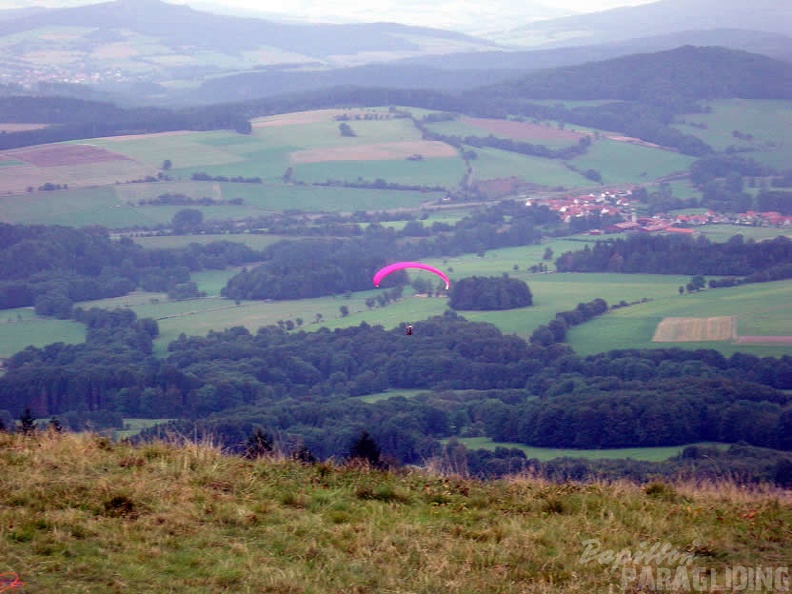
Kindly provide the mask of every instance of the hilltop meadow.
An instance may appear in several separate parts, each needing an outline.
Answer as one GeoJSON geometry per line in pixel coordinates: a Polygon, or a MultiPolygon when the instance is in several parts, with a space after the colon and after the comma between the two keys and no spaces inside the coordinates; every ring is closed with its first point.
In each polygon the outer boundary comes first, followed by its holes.
{"type": "Polygon", "coordinates": [[[193,443],[176,437],[135,447],[90,434],[75,435],[47,432],[29,435],[0,433],[0,470],[4,478],[0,492],[0,558],[25,592],[44,591],[105,593],[131,591],[198,593],[212,591],[336,594],[356,592],[433,593],[564,593],[672,591],[715,591],[729,583],[763,592],[782,591],[789,585],[788,560],[792,505],[788,492],[767,488],[748,489],[728,483],[652,483],[642,486],[625,482],[553,483],[523,474],[485,483],[441,471],[376,470],[359,463],[331,462],[308,464],[273,455],[251,460],[226,454],[210,442],[193,443]]]}

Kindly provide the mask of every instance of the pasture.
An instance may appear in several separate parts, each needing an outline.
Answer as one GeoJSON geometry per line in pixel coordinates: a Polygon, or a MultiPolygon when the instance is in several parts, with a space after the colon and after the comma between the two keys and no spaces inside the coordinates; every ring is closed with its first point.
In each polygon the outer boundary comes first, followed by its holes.
{"type": "Polygon", "coordinates": [[[260,250],[284,239],[295,239],[291,237],[275,235],[252,233],[236,233],[234,234],[212,234],[190,235],[130,235],[131,239],[136,243],[147,249],[167,249],[182,248],[194,243],[203,245],[214,242],[225,241],[244,244],[253,249],[260,250]]]}
{"type": "Polygon", "coordinates": [[[592,182],[586,179],[580,174],[567,168],[563,161],[530,156],[492,148],[475,148],[477,158],[471,162],[476,179],[480,180],[516,177],[526,182],[552,188],[562,187],[569,188],[592,186],[592,182]]]}
{"type": "Polygon", "coordinates": [[[425,122],[426,127],[433,132],[447,136],[477,136],[482,137],[492,135],[499,138],[509,138],[555,149],[576,144],[585,135],[578,132],[562,129],[557,125],[546,123],[539,124],[523,121],[482,118],[477,118],[464,116],[455,120],[439,122],[425,122]]]}
{"type": "Polygon", "coordinates": [[[19,308],[0,311],[0,359],[7,358],[29,346],[42,347],[48,344],[59,342],[70,344],[78,344],[85,340],[85,328],[82,324],[69,320],[59,320],[51,318],[43,318],[36,316],[32,308],[19,308]]]}
{"type": "Polygon", "coordinates": [[[283,210],[298,210],[316,212],[334,212],[375,211],[402,208],[415,208],[425,203],[438,202],[443,195],[436,192],[319,186],[252,184],[225,182],[174,182],[145,183],[89,188],[77,188],[0,196],[0,221],[15,224],[42,224],[76,226],[99,224],[111,229],[150,228],[169,225],[174,215],[186,206],[180,205],[146,205],[139,202],[154,199],[165,193],[180,193],[198,199],[206,197],[216,200],[242,199],[242,204],[190,205],[202,212],[205,220],[224,220],[256,217],[283,210]]]}
{"type": "Polygon", "coordinates": [[[707,107],[711,108],[711,112],[704,114],[688,114],[680,118],[686,123],[679,123],[674,126],[683,132],[700,138],[717,150],[722,151],[731,146],[749,151],[741,154],[769,166],[781,169],[788,168],[792,158],[792,146],[789,141],[789,131],[792,127],[792,101],[728,99],[707,102],[707,107]]]}
{"type": "Polygon", "coordinates": [[[312,162],[295,164],[293,178],[303,183],[323,183],[331,181],[346,183],[374,182],[380,180],[390,183],[451,189],[459,185],[466,171],[464,162],[460,157],[451,157],[416,160],[408,160],[404,158],[397,160],[363,160],[357,161],[347,160],[312,162]]]}
{"type": "Polygon", "coordinates": [[[725,444],[706,442],[678,446],[589,450],[563,449],[534,447],[519,443],[501,442],[494,442],[491,438],[483,437],[475,437],[471,438],[456,438],[469,449],[479,449],[494,450],[499,447],[516,448],[524,452],[527,458],[536,459],[543,462],[559,458],[580,458],[588,460],[611,459],[630,459],[639,461],[662,462],[681,453],[683,449],[691,445],[703,447],[716,447],[720,449],[724,449],[729,446],[725,444]]]}
{"type": "Polygon", "coordinates": [[[679,347],[688,349],[711,348],[728,355],[738,352],[744,352],[760,356],[779,356],[792,354],[792,344],[737,344],[732,337],[719,341],[685,342],[652,342],[657,327],[665,318],[672,317],[706,318],[720,316],[731,316],[736,324],[736,336],[792,336],[792,317],[789,312],[792,301],[792,280],[702,291],[698,293],[670,296],[626,308],[615,310],[570,330],[568,334],[568,341],[578,354],[587,355],[617,349],[634,349],[679,347]]]}
{"type": "Polygon", "coordinates": [[[581,171],[592,169],[599,171],[605,184],[643,183],[674,173],[686,171],[695,159],[672,151],[653,148],[607,139],[601,139],[593,142],[587,153],[572,160],[571,164],[581,171]]]}

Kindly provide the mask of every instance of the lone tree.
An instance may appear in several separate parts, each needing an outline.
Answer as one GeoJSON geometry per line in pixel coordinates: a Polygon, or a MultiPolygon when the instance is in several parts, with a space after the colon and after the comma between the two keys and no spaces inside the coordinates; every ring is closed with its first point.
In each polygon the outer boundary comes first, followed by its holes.
{"type": "Polygon", "coordinates": [[[365,429],[352,444],[350,451],[350,459],[365,461],[373,467],[378,468],[382,466],[381,453],[380,449],[373,438],[365,429]]]}
{"type": "Polygon", "coordinates": [[[346,122],[342,122],[339,126],[339,129],[341,136],[348,137],[355,137],[356,134],[350,125],[346,122]]]}
{"type": "Polygon", "coordinates": [[[31,434],[36,431],[35,418],[29,408],[25,408],[23,412],[19,417],[20,425],[20,431],[25,435],[31,434]]]}
{"type": "Polygon", "coordinates": [[[181,209],[173,216],[172,221],[173,230],[178,233],[184,233],[196,230],[203,222],[203,214],[200,210],[188,208],[186,209],[181,209]]]}
{"type": "Polygon", "coordinates": [[[265,434],[261,428],[256,428],[251,436],[247,440],[245,444],[245,451],[243,456],[248,459],[256,459],[272,454],[274,447],[273,439],[269,435],[265,434]]]}

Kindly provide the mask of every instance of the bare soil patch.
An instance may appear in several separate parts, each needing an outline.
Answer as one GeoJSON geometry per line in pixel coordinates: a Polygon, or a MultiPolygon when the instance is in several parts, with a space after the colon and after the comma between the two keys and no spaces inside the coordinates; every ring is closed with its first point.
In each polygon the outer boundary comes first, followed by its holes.
{"type": "Polygon", "coordinates": [[[697,318],[691,317],[668,317],[663,319],[657,327],[652,342],[691,342],[714,341],[725,341],[734,337],[734,319],[730,316],[720,316],[718,317],[697,318]]]}
{"type": "Polygon", "coordinates": [[[415,155],[420,155],[425,158],[452,157],[457,155],[457,150],[445,143],[438,141],[402,141],[404,142],[381,143],[358,145],[347,147],[342,146],[296,151],[290,154],[291,163],[306,163],[332,161],[400,160],[415,155]]]}
{"type": "Polygon", "coordinates": [[[568,130],[561,130],[556,127],[525,122],[480,118],[474,118],[464,117],[461,121],[468,125],[480,128],[490,133],[520,140],[567,140],[575,142],[586,135],[568,130]]]}

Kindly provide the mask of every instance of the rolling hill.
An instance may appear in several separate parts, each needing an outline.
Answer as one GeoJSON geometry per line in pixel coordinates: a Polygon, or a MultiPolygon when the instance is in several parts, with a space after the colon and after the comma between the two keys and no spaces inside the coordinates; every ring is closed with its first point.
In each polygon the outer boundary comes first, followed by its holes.
{"type": "Polygon", "coordinates": [[[792,64],[756,54],[716,47],[683,46],[672,50],[645,54],[636,54],[612,59],[531,73],[520,79],[480,90],[475,93],[534,99],[560,99],[579,100],[612,99],[620,100],[667,99],[670,95],[690,99],[740,98],[749,99],[792,99],[792,64]]]}
{"type": "Polygon", "coordinates": [[[586,45],[603,40],[618,41],[690,30],[702,30],[728,28],[771,32],[787,35],[792,28],[792,9],[789,3],[771,0],[661,0],[656,2],[633,7],[623,7],[605,11],[536,22],[516,27],[498,36],[499,40],[505,43],[550,47],[555,46],[586,45]]]}
{"type": "Polygon", "coordinates": [[[450,31],[385,23],[337,25],[331,24],[287,23],[213,14],[155,0],[115,0],[110,2],[68,8],[0,13],[0,59],[11,71],[11,76],[24,83],[26,72],[36,81],[51,80],[91,83],[149,80],[167,81],[243,70],[275,64],[287,64],[322,68],[428,53],[497,48],[497,44],[450,31]]]}

